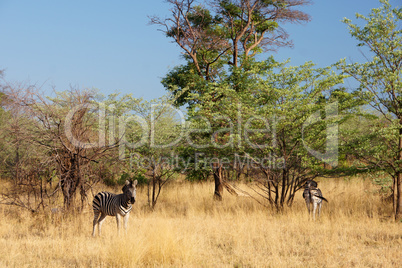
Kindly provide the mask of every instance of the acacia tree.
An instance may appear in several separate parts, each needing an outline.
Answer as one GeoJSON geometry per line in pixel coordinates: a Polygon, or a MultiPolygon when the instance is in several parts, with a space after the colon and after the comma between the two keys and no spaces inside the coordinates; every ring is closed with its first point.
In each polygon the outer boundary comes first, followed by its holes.
{"type": "Polygon", "coordinates": [[[263,200],[271,206],[280,211],[285,205],[292,205],[295,194],[303,185],[305,181],[325,174],[324,162],[336,167],[337,163],[338,149],[337,127],[344,119],[338,113],[351,107],[355,101],[348,93],[340,89],[344,76],[335,74],[330,68],[314,68],[314,64],[308,63],[298,67],[288,67],[283,63],[278,63],[271,60],[254,66],[248,73],[252,78],[247,85],[248,90],[238,92],[227,83],[215,84],[214,89],[222,98],[216,103],[210,95],[198,96],[203,101],[188,113],[191,121],[189,145],[197,155],[192,169],[209,169],[213,171],[218,164],[220,177],[220,189],[216,187],[215,197],[221,199],[224,186],[230,191],[234,190],[225,184],[230,170],[242,170],[252,173],[255,184],[252,192],[241,190],[235,187],[235,191],[253,197],[257,200],[263,200]],[[338,99],[344,100],[337,104],[338,99]],[[325,95],[332,96],[327,99],[325,95]]]}
{"type": "Polygon", "coordinates": [[[142,146],[136,149],[137,159],[133,159],[136,163],[137,168],[142,168],[147,170],[147,174],[149,178],[148,189],[148,203],[151,209],[154,209],[161,192],[163,186],[175,176],[175,156],[176,140],[181,139],[181,131],[180,122],[175,120],[176,110],[171,106],[170,102],[167,98],[163,97],[162,98],[150,101],[151,102],[142,101],[139,113],[149,127],[147,135],[149,139],[142,146]]]}
{"type": "Polygon", "coordinates": [[[4,204],[18,206],[29,210],[33,212],[52,204],[59,189],[52,189],[52,179],[54,172],[54,167],[50,165],[48,156],[46,151],[31,140],[32,133],[30,133],[35,123],[30,113],[27,113],[26,107],[15,104],[15,97],[26,100],[28,98],[23,86],[18,84],[12,85],[6,83],[1,87],[0,112],[0,120],[1,124],[0,137],[0,147],[1,151],[0,156],[0,166],[2,177],[9,182],[1,191],[1,203],[4,204]],[[10,96],[10,87],[19,89],[10,96]]]}
{"type": "MultiPolygon", "coordinates": [[[[23,128],[24,141],[35,146],[34,154],[41,152],[40,163],[37,167],[51,168],[56,172],[58,180],[57,188],[62,191],[65,210],[75,209],[75,200],[78,191],[81,197],[81,206],[83,206],[91,183],[98,180],[99,169],[98,160],[106,156],[110,149],[114,148],[115,144],[107,144],[102,141],[101,117],[98,111],[98,106],[94,104],[93,94],[88,91],[78,91],[74,90],[58,93],[55,98],[45,98],[33,87],[22,88],[8,87],[5,91],[9,101],[9,106],[22,110],[24,117],[29,119],[30,124],[23,128]]],[[[40,181],[41,172],[37,171],[32,176],[40,181]]]]}
{"type": "Polygon", "coordinates": [[[361,19],[366,23],[363,27],[353,24],[349,18],[342,21],[348,25],[351,35],[359,41],[358,46],[368,49],[370,54],[365,55],[367,63],[356,63],[348,64],[344,61],[339,62],[338,66],[345,73],[357,80],[360,84],[356,91],[362,99],[366,100],[372,108],[379,112],[387,122],[386,124],[374,124],[369,132],[355,137],[349,145],[352,152],[372,170],[379,170],[387,172],[393,179],[393,200],[395,219],[399,221],[402,217],[402,31],[401,27],[402,19],[402,8],[392,8],[388,0],[379,0],[383,5],[379,8],[374,8],[367,17],[356,13],[356,18],[361,19]]]}
{"type": "Polygon", "coordinates": [[[238,86],[238,70],[247,69],[250,60],[254,61],[256,54],[269,50],[273,50],[278,47],[291,45],[287,34],[281,25],[287,22],[298,23],[308,21],[310,16],[296,9],[297,7],[308,4],[308,0],[282,0],[278,1],[256,0],[220,0],[208,1],[202,5],[193,0],[168,0],[172,7],[171,16],[165,19],[157,17],[151,17],[151,23],[160,26],[162,31],[182,49],[186,64],[175,68],[164,78],[163,83],[167,90],[174,94],[177,105],[197,103],[197,99],[187,99],[189,92],[196,92],[200,94],[211,94],[205,86],[207,82],[217,82],[227,79],[228,75],[232,75],[234,86],[238,86]]]}
{"type": "Polygon", "coordinates": [[[176,120],[177,114],[177,110],[171,105],[171,101],[166,97],[161,98],[149,101],[132,97],[132,95],[125,95],[118,99],[116,94],[110,96],[104,103],[108,107],[113,107],[113,113],[118,118],[117,123],[113,128],[119,128],[119,153],[121,162],[126,164],[127,174],[131,175],[137,173],[143,173],[148,179],[148,204],[151,209],[155,207],[164,185],[175,176],[176,159],[174,154],[176,146],[181,137],[181,130],[180,121],[176,120]]]}
{"type": "MultiPolygon", "coordinates": [[[[215,83],[221,83],[232,88],[238,92],[246,90],[249,80],[248,72],[254,68],[256,54],[269,50],[272,50],[280,46],[291,45],[287,35],[281,25],[287,22],[304,22],[309,20],[309,15],[296,9],[309,2],[305,0],[280,0],[276,1],[258,0],[218,0],[205,2],[204,5],[198,4],[193,0],[168,0],[172,7],[171,16],[165,19],[155,17],[151,17],[151,23],[161,26],[161,30],[182,49],[186,64],[176,67],[163,79],[162,83],[169,92],[173,93],[176,105],[180,106],[186,104],[190,112],[197,105],[204,106],[203,99],[199,96],[206,96],[218,106],[224,96],[216,91],[215,83]]],[[[221,201],[222,185],[222,163],[215,162],[212,169],[215,181],[215,197],[221,201]]],[[[225,143],[226,137],[215,135],[215,144],[225,143]]],[[[216,122],[215,128],[224,128],[224,123],[216,122]]],[[[219,152],[215,149],[215,157],[219,158],[219,152]]]]}
{"type": "Polygon", "coordinates": [[[248,138],[253,144],[247,151],[249,157],[254,157],[259,160],[253,162],[265,177],[257,181],[265,199],[279,211],[285,205],[290,206],[293,202],[295,194],[304,184],[308,180],[324,175],[326,171],[323,165],[328,164],[336,168],[338,161],[338,127],[344,120],[340,113],[354,105],[355,100],[341,88],[344,76],[334,73],[330,67],[324,68],[314,68],[314,63],[308,62],[301,66],[295,67],[287,67],[282,63],[267,71],[260,80],[259,87],[255,93],[254,114],[258,116],[249,127],[251,132],[248,138]],[[267,118],[266,124],[262,119],[267,118]],[[264,157],[269,158],[263,162],[264,157]],[[338,99],[344,99],[340,103],[338,99]],[[267,129],[263,132],[259,130],[267,129]]]}

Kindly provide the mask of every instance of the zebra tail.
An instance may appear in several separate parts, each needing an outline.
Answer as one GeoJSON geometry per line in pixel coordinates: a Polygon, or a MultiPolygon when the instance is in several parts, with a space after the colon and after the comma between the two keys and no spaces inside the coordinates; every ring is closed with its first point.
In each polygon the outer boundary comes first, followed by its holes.
{"type": "Polygon", "coordinates": [[[328,202],[328,200],[322,196],[316,195],[318,194],[313,194],[314,196],[319,198],[327,202],[328,202]]]}
{"type": "Polygon", "coordinates": [[[318,196],[318,197],[327,202],[329,201],[325,198],[321,196],[318,196]]]}

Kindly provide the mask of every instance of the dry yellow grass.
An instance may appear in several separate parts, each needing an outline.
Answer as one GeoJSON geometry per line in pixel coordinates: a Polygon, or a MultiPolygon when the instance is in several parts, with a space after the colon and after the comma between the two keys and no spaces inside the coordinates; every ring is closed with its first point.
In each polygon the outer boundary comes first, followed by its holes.
{"type": "Polygon", "coordinates": [[[231,196],[225,192],[224,202],[216,202],[212,200],[213,184],[173,184],[166,186],[154,213],[146,210],[146,191],[139,189],[137,196],[138,201],[130,217],[128,232],[117,235],[115,219],[109,216],[104,224],[102,237],[91,238],[92,214],[89,206],[81,215],[64,217],[59,214],[50,214],[32,215],[28,212],[18,211],[14,208],[0,206],[0,267],[136,267],[140,266],[165,267],[304,267],[308,265],[319,267],[399,267],[402,263],[402,226],[387,217],[391,212],[391,205],[384,205],[378,195],[373,194],[376,188],[369,183],[357,179],[349,181],[337,180],[322,180],[319,185],[329,202],[324,204],[322,217],[315,222],[308,219],[304,201],[298,192],[294,206],[279,214],[267,210],[248,198],[231,196]],[[340,200],[342,196],[346,200],[343,204],[340,200]]]}

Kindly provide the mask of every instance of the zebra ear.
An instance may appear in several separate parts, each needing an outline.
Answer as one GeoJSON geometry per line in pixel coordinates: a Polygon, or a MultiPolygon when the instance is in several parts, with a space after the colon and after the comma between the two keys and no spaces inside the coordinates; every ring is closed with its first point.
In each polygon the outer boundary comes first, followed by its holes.
{"type": "Polygon", "coordinates": [[[126,180],[125,185],[130,185],[130,181],[128,180],[126,180]]]}
{"type": "Polygon", "coordinates": [[[138,182],[136,179],[133,183],[133,186],[136,186],[138,182]]]}

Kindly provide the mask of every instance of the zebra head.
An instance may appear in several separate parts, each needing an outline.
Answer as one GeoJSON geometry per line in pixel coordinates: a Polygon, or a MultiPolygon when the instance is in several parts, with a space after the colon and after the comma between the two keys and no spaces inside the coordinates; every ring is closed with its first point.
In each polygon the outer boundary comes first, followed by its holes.
{"type": "Polygon", "coordinates": [[[126,180],[126,182],[123,188],[122,189],[123,193],[127,199],[131,204],[134,204],[135,202],[136,194],[136,190],[137,180],[133,181],[126,180]]]}
{"type": "Polygon", "coordinates": [[[306,189],[314,187],[312,188],[315,188],[317,187],[317,182],[316,182],[312,180],[307,180],[305,186],[306,189]]]}

